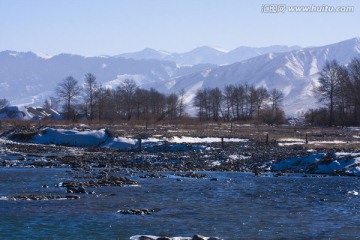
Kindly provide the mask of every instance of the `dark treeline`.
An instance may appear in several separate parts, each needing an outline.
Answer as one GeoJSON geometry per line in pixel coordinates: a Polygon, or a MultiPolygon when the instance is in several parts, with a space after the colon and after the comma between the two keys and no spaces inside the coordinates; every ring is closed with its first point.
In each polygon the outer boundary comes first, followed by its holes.
{"type": "Polygon", "coordinates": [[[79,86],[77,82],[71,75],[58,84],[56,90],[58,98],[52,98],[45,101],[45,107],[59,109],[59,102],[64,115],[67,120],[73,120],[80,117],[90,120],[128,120],[132,119],[143,120],[148,120],[152,119],[156,120],[169,119],[173,119],[177,117],[182,117],[184,113],[183,96],[175,94],[165,95],[153,89],[148,90],[138,87],[133,80],[125,80],[115,89],[109,89],[97,85],[96,78],[93,74],[89,73],[85,75],[85,83],[83,87],[79,86]]]}
{"type": "Polygon", "coordinates": [[[258,120],[269,124],[278,123],[283,123],[285,119],[283,110],[280,108],[283,98],[283,94],[275,88],[269,92],[266,88],[262,87],[257,88],[246,84],[244,85],[229,85],[225,87],[223,91],[218,88],[209,88],[198,90],[194,100],[194,106],[198,109],[197,114],[200,120],[212,120],[217,121],[221,119],[226,121],[241,120],[258,120]]]}
{"type": "MultiPolygon", "coordinates": [[[[154,120],[173,119],[186,116],[184,100],[185,91],[183,90],[176,94],[165,95],[154,89],[149,90],[138,87],[134,81],[130,80],[125,80],[114,90],[97,85],[96,78],[93,74],[89,73],[84,76],[84,86],[80,87],[77,81],[71,75],[57,85],[56,91],[58,98],[52,98],[45,101],[45,107],[48,108],[62,109],[64,115],[67,120],[74,120],[80,117],[90,120],[154,120]]],[[[200,121],[217,121],[221,120],[226,121],[241,120],[245,121],[254,120],[260,121],[271,124],[276,123],[283,123],[285,119],[284,113],[281,107],[283,96],[282,92],[274,89],[269,92],[266,88],[262,87],[257,88],[246,84],[236,86],[230,85],[225,87],[223,91],[218,88],[208,88],[200,90],[196,93],[193,104],[198,113],[198,117],[200,121]]]]}
{"type": "Polygon", "coordinates": [[[351,125],[360,125],[360,58],[354,58],[347,66],[341,65],[335,60],[327,61],[325,65],[320,72],[319,85],[316,89],[316,93],[320,96],[319,101],[323,103],[325,107],[320,107],[322,108],[308,110],[305,114],[305,120],[309,123],[315,125],[329,125],[327,126],[340,125],[344,126],[351,125]]]}

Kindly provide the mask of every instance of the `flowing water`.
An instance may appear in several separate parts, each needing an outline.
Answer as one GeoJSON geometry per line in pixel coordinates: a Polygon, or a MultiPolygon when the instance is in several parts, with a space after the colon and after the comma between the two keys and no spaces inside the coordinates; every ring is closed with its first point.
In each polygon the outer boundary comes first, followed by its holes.
{"type": "MultiPolygon", "coordinates": [[[[0,239],[117,239],[126,240],[135,235],[182,236],[192,236],[197,233],[207,236],[215,236],[228,239],[360,239],[360,195],[355,195],[360,189],[360,179],[348,177],[309,177],[305,178],[300,175],[292,175],[284,177],[267,176],[263,177],[255,177],[251,174],[210,172],[210,176],[219,180],[180,178],[184,181],[179,181],[171,173],[167,173],[168,178],[158,179],[147,179],[133,178],[139,182],[139,186],[109,187],[98,188],[95,195],[83,194],[79,200],[19,201],[0,200],[0,239]],[[117,213],[118,209],[157,209],[153,215],[124,215],[117,213]]],[[[54,187],[58,183],[72,178],[66,169],[46,168],[0,168],[0,197],[39,193],[61,195],[65,195],[65,188],[54,187]],[[50,188],[41,188],[46,184],[50,188]]]]}

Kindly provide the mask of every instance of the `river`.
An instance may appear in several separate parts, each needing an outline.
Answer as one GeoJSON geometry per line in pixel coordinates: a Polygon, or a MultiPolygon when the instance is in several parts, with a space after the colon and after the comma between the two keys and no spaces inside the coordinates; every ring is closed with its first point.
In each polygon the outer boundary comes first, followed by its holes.
{"type": "Polygon", "coordinates": [[[176,177],[171,173],[163,173],[168,177],[160,179],[140,179],[137,174],[132,178],[138,181],[140,185],[119,187],[105,187],[94,189],[96,194],[82,194],[80,199],[70,200],[24,201],[13,201],[5,200],[7,196],[41,193],[58,195],[65,194],[65,188],[55,187],[59,183],[72,178],[69,169],[57,168],[1,168],[0,169],[0,220],[0,239],[117,239],[126,240],[135,235],[180,236],[192,236],[197,233],[201,235],[219,237],[227,240],[232,239],[351,239],[360,238],[360,195],[356,195],[359,190],[360,179],[355,177],[307,177],[297,174],[279,177],[269,176],[256,177],[248,173],[207,172],[214,181],[209,178],[197,179],[176,177]],[[141,208],[156,209],[155,213],[148,215],[123,215],[116,212],[119,210],[141,208]],[[43,184],[50,187],[42,188],[43,184]]]}

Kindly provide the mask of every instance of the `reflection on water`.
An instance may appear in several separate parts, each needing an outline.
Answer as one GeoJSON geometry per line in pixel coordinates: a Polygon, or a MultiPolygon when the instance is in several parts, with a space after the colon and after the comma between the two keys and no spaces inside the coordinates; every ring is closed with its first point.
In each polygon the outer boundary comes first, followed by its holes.
{"type": "MultiPolygon", "coordinates": [[[[303,178],[299,174],[286,177],[255,177],[251,174],[241,173],[217,173],[208,173],[211,177],[218,178],[218,182],[208,179],[192,179],[184,178],[180,182],[168,172],[168,178],[158,179],[142,179],[135,177],[141,186],[107,187],[95,189],[96,195],[81,195],[81,200],[25,201],[0,201],[0,238],[4,238],[95,239],[128,239],[132,236],[141,234],[175,236],[191,236],[197,233],[207,236],[217,236],[226,239],[247,239],[252,238],[263,239],[330,238],[353,239],[358,237],[360,221],[360,197],[347,192],[359,190],[360,179],[347,177],[303,178]],[[117,210],[134,208],[160,209],[155,214],[143,216],[116,214],[117,210]]],[[[0,196],[40,193],[59,195],[65,194],[65,189],[54,187],[57,183],[67,180],[72,176],[63,169],[0,168],[0,196]],[[51,186],[44,190],[43,185],[51,186]]]]}

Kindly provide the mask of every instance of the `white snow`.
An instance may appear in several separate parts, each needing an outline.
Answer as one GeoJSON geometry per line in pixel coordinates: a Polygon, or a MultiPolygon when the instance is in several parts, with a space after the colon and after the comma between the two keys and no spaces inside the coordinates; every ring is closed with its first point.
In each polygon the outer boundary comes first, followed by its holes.
{"type": "Polygon", "coordinates": [[[128,138],[122,137],[117,137],[115,138],[111,138],[103,144],[101,146],[106,148],[110,148],[122,150],[129,150],[133,149],[136,143],[136,140],[128,138]]]}
{"type": "Polygon", "coordinates": [[[355,196],[359,195],[359,192],[358,192],[354,190],[350,191],[348,191],[347,194],[351,195],[355,195],[355,196]]]}
{"type": "Polygon", "coordinates": [[[296,157],[284,160],[273,164],[271,170],[279,171],[280,170],[305,170],[312,169],[313,173],[329,174],[337,172],[341,172],[358,176],[360,176],[360,157],[352,157],[360,155],[359,153],[346,153],[340,152],[334,154],[335,158],[334,160],[330,160],[323,161],[324,153],[315,153],[308,156],[302,157],[296,157]]]}
{"type": "MultiPolygon", "coordinates": [[[[221,142],[221,138],[209,137],[204,138],[196,137],[189,137],[185,136],[181,137],[174,136],[176,137],[166,139],[167,141],[175,143],[208,143],[221,142]]],[[[250,141],[248,139],[234,138],[224,138],[224,142],[246,142],[250,141]]]]}
{"type": "Polygon", "coordinates": [[[345,141],[336,140],[332,141],[309,141],[309,144],[317,145],[328,144],[344,144],[347,142],[345,141]]]}
{"type": "Polygon", "coordinates": [[[8,106],[2,109],[1,108],[0,119],[8,119],[25,120],[31,120],[33,117],[34,116],[30,113],[28,111],[26,107],[22,105],[19,105],[15,106],[8,106]]]}
{"type": "Polygon", "coordinates": [[[97,146],[101,144],[108,139],[109,135],[105,133],[105,129],[88,131],[82,131],[70,130],[60,129],[44,128],[41,134],[36,135],[32,143],[41,144],[52,144],[69,146],[86,147],[92,147],[97,146]]]}
{"type": "Polygon", "coordinates": [[[46,60],[51,58],[54,57],[50,55],[45,53],[38,52],[36,53],[35,53],[37,57],[41,58],[46,60]]]}
{"type": "Polygon", "coordinates": [[[123,83],[126,79],[133,80],[137,85],[141,86],[146,79],[147,78],[143,75],[137,74],[123,74],[121,75],[117,75],[117,78],[113,80],[104,83],[104,87],[110,89],[114,89],[123,83]]]}
{"type": "Polygon", "coordinates": [[[219,161],[213,161],[208,165],[213,166],[220,166],[221,164],[221,162],[219,161]]]}
{"type": "MultiPolygon", "coordinates": [[[[105,129],[84,131],[60,129],[45,128],[41,130],[40,134],[37,134],[31,142],[35,144],[51,144],[78,147],[100,147],[117,149],[126,151],[136,149],[138,148],[139,140],[125,137],[111,137],[107,134],[105,129]]],[[[164,138],[160,137],[154,137],[143,139],[141,141],[143,147],[153,147],[168,144],[169,150],[172,151],[199,150],[205,150],[206,146],[199,145],[190,147],[185,145],[187,143],[207,143],[220,142],[222,138],[210,138],[188,137],[182,137],[164,138]]],[[[247,142],[249,139],[231,138],[224,138],[224,142],[247,142]]]]}
{"type": "MultiPolygon", "coordinates": [[[[284,146],[299,145],[304,144],[306,143],[305,139],[295,138],[282,138],[277,140],[279,146],[284,146]]],[[[334,141],[308,141],[308,145],[314,145],[339,144],[346,144],[346,141],[336,140],[332,140],[334,141]]]]}

